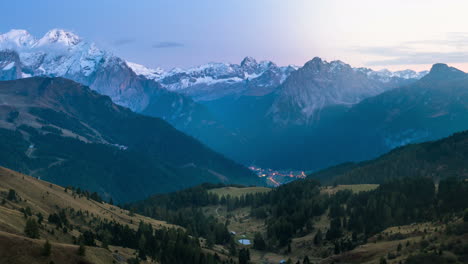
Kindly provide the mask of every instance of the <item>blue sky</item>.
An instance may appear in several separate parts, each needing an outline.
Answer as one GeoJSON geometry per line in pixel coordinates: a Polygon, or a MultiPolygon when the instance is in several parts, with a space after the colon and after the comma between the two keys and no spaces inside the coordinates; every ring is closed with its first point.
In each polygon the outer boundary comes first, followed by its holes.
{"type": "Polygon", "coordinates": [[[160,66],[164,68],[185,67],[216,61],[223,61],[237,63],[245,56],[253,56],[259,60],[268,59],[280,65],[294,64],[301,65],[316,55],[328,60],[340,59],[354,66],[367,66],[378,69],[383,68],[397,69],[412,68],[418,70],[426,69],[433,63],[445,61],[468,71],[468,54],[468,21],[464,13],[468,8],[467,1],[455,0],[440,1],[422,0],[403,1],[373,0],[210,0],[145,0],[134,1],[112,0],[100,0],[60,1],[56,0],[28,1],[15,0],[2,3],[2,20],[0,32],[6,32],[13,28],[25,29],[38,38],[51,28],[63,28],[74,32],[86,39],[97,42],[101,46],[130,61],[153,67],[160,66]]]}

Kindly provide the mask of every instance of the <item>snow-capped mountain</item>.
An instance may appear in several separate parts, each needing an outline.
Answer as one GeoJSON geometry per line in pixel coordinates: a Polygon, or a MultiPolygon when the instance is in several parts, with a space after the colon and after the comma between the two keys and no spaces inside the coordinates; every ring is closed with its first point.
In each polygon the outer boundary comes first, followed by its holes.
{"type": "Polygon", "coordinates": [[[206,108],[196,102],[186,95],[166,89],[159,84],[157,76],[164,74],[162,70],[150,70],[143,66],[129,63],[107,51],[99,48],[94,43],[86,41],[75,34],[64,30],[55,29],[48,32],[41,38],[32,37],[26,30],[13,30],[0,36],[0,80],[9,80],[36,76],[63,77],[85,85],[98,92],[109,97],[116,103],[146,115],[162,118],[178,129],[199,139],[214,149],[219,145],[225,145],[229,142],[235,142],[233,134],[214,119],[206,108]],[[217,141],[210,140],[214,134],[217,137],[217,141]]]}
{"type": "MultiPolygon", "coordinates": [[[[218,63],[211,63],[188,69],[187,70],[175,69],[169,72],[160,79],[161,84],[170,90],[182,90],[199,85],[208,85],[220,83],[225,83],[229,84],[255,80],[268,71],[273,71],[279,75],[278,81],[273,84],[280,83],[289,76],[290,72],[294,70],[294,66],[283,67],[279,67],[271,61],[263,61],[259,63],[252,57],[245,57],[240,64],[218,63]]],[[[267,82],[263,86],[271,86],[271,83],[267,82]]]]}
{"type": "Polygon", "coordinates": [[[245,94],[255,94],[262,95],[271,92],[267,87],[274,88],[279,85],[288,77],[290,73],[299,67],[293,66],[288,66],[280,67],[270,61],[265,61],[257,62],[253,57],[247,57],[242,60],[240,64],[220,63],[210,63],[187,69],[176,68],[166,72],[161,69],[150,69],[138,64],[128,62],[128,65],[132,68],[135,73],[157,81],[165,88],[171,91],[176,91],[190,96],[197,101],[209,101],[232,95],[237,96],[245,94]]]}
{"type": "Polygon", "coordinates": [[[161,68],[152,69],[140,64],[134,63],[127,61],[127,65],[138,75],[144,76],[145,78],[153,80],[158,80],[163,76],[164,76],[166,72],[161,68]]]}
{"type": "Polygon", "coordinates": [[[269,61],[258,61],[248,56],[238,64],[226,63],[211,63],[188,69],[175,69],[168,71],[158,68],[153,69],[124,60],[71,32],[56,29],[48,32],[41,38],[36,38],[23,30],[13,30],[0,36],[0,80],[7,80],[38,76],[63,77],[88,86],[102,94],[110,96],[114,102],[146,115],[163,118],[180,130],[200,140],[208,146],[227,156],[246,163],[254,160],[269,167],[285,164],[289,166],[300,164],[291,161],[300,160],[301,153],[296,153],[296,146],[302,146],[303,142],[292,142],[305,136],[319,139],[334,130],[336,118],[367,98],[376,96],[394,88],[412,83],[427,73],[408,70],[396,72],[386,70],[374,71],[367,68],[354,68],[340,61],[328,62],[316,57],[302,67],[290,66],[279,66],[269,61]],[[290,158],[290,163],[284,161],[284,153],[276,157],[273,150],[279,146],[290,158]],[[262,146],[253,150],[252,145],[262,146]],[[333,124],[331,129],[323,126],[333,124]]]}
{"type": "Polygon", "coordinates": [[[417,72],[409,69],[405,70],[397,71],[393,72],[388,70],[389,69],[384,69],[376,71],[373,70],[368,68],[355,68],[355,70],[366,74],[371,78],[384,82],[388,82],[392,80],[392,78],[411,79],[420,79],[428,74],[428,70],[424,71],[417,72]]]}
{"type": "Polygon", "coordinates": [[[146,106],[148,99],[144,96],[138,95],[138,88],[130,86],[124,84],[125,80],[116,80],[117,75],[111,75],[112,71],[127,72],[127,75],[131,75],[132,71],[127,67],[124,61],[103,50],[99,49],[94,43],[84,41],[74,33],[59,29],[54,29],[47,32],[42,38],[37,39],[24,30],[12,30],[6,34],[0,35],[0,50],[4,53],[18,52],[19,62],[15,62],[21,69],[21,75],[16,78],[35,76],[59,76],[74,80],[89,86],[101,93],[109,96],[116,102],[122,105],[129,107],[134,110],[140,110],[146,106]]]}
{"type": "Polygon", "coordinates": [[[14,29],[4,34],[0,35],[0,44],[2,48],[8,48],[15,49],[28,48],[34,45],[37,41],[36,39],[25,30],[18,30],[14,29]]]}
{"type": "MultiPolygon", "coordinates": [[[[165,105],[169,107],[162,112],[154,109],[149,110],[153,115],[167,120],[180,129],[189,124],[192,119],[191,115],[197,113],[193,108],[197,108],[191,99],[180,94],[166,90],[157,82],[137,74],[129,67],[129,63],[107,51],[98,48],[96,44],[84,40],[74,33],[59,29],[52,29],[41,38],[37,39],[24,30],[13,30],[0,36],[0,80],[7,80],[37,76],[62,77],[73,80],[88,86],[100,93],[111,97],[114,102],[127,107],[137,112],[141,112],[147,109],[149,105],[165,105]]],[[[130,64],[134,69],[140,66],[135,64],[130,64]]]]}

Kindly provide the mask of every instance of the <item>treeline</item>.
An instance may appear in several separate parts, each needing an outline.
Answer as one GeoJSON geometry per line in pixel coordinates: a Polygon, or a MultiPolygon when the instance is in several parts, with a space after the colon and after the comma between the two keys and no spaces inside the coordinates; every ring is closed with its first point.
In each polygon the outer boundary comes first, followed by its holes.
{"type": "Polygon", "coordinates": [[[233,187],[242,188],[246,186],[233,184],[228,185],[221,183],[214,184],[212,183],[205,183],[200,185],[171,193],[154,195],[142,201],[132,203],[125,205],[128,208],[137,208],[140,212],[144,212],[147,214],[155,214],[155,209],[162,208],[173,210],[176,210],[189,207],[200,207],[212,205],[229,205],[233,209],[249,205],[254,202],[253,200],[255,196],[262,196],[255,194],[249,194],[238,197],[234,197],[229,195],[225,196],[220,196],[214,193],[209,192],[209,190],[226,187],[233,187]]]}
{"type": "Polygon", "coordinates": [[[210,189],[219,188],[228,186],[221,184],[205,184],[173,193],[156,195],[146,200],[126,205],[126,208],[148,216],[185,227],[191,235],[204,237],[217,244],[232,244],[232,238],[227,229],[227,223],[219,223],[215,217],[205,215],[200,208],[204,206],[216,205],[225,206],[230,211],[245,207],[251,207],[251,216],[262,219],[267,219],[269,245],[280,246],[286,245],[291,238],[298,234],[306,234],[313,230],[312,222],[314,216],[322,215],[328,207],[327,196],[320,195],[320,183],[312,180],[301,180],[284,185],[266,193],[252,193],[239,196],[220,196],[209,192],[210,189]]]}
{"type": "Polygon", "coordinates": [[[248,194],[239,197],[219,196],[209,192],[210,189],[223,187],[223,185],[204,185],[166,195],[161,195],[127,206],[140,213],[186,227],[190,235],[207,237],[215,243],[225,244],[232,243],[227,228],[227,223],[218,223],[215,218],[204,214],[200,207],[211,205],[222,205],[231,210],[242,207],[251,207],[251,217],[264,219],[267,226],[267,233],[255,235],[254,248],[274,250],[287,246],[289,251],[292,238],[315,233],[314,243],[318,245],[324,243],[333,244],[335,253],[353,249],[358,245],[366,242],[369,237],[391,226],[404,225],[416,222],[441,220],[448,215],[461,214],[468,206],[468,181],[452,178],[439,181],[437,192],[433,180],[427,176],[418,178],[397,178],[382,184],[375,190],[355,194],[348,190],[339,191],[333,195],[321,193],[320,182],[311,179],[299,180],[279,187],[267,193],[248,194]],[[328,228],[322,230],[315,228],[314,223],[327,212],[331,222],[328,228]]]}
{"type": "Polygon", "coordinates": [[[234,197],[229,195],[220,197],[214,193],[210,193],[209,190],[228,186],[233,187],[244,187],[240,185],[208,184],[209,183],[168,194],[159,194],[142,201],[130,204],[124,205],[126,209],[157,219],[163,220],[186,228],[189,234],[196,237],[203,237],[207,239],[207,243],[209,247],[215,244],[229,245],[233,254],[235,245],[231,235],[227,228],[227,223],[220,223],[215,217],[205,215],[201,209],[201,207],[213,205],[223,205],[227,206],[228,210],[254,205],[259,205],[264,203],[265,196],[258,194],[249,194],[239,197],[234,197]]]}
{"type": "MultiPolygon", "coordinates": [[[[77,195],[77,196],[81,197],[85,197],[88,199],[90,199],[100,203],[105,201],[104,200],[97,192],[91,192],[87,190],[82,190],[80,187],[76,188],[72,186],[67,186],[66,188],[65,186],[64,192],[68,192],[68,190],[71,190],[73,196],[77,195]]],[[[109,201],[110,204],[114,204],[113,203],[112,197],[109,201]]]]}
{"type": "MultiPolygon", "coordinates": [[[[271,204],[265,206],[268,231],[266,237],[266,248],[277,248],[287,245],[293,237],[310,233],[315,229],[316,235],[313,242],[320,244],[325,240],[335,245],[335,253],[352,249],[356,246],[366,242],[369,237],[382,231],[391,226],[405,225],[417,222],[430,221],[441,221],[448,216],[457,215],[461,217],[468,206],[468,181],[451,178],[440,181],[437,193],[435,184],[431,178],[405,178],[392,180],[379,186],[376,190],[354,194],[350,190],[340,191],[331,196],[320,194],[318,188],[319,184],[311,180],[298,181],[293,184],[285,185],[270,193],[270,197],[278,196],[278,199],[273,199],[271,204]],[[314,217],[322,215],[327,209],[330,220],[330,227],[325,230],[317,230],[314,226],[314,217]]],[[[257,241],[263,242],[257,237],[257,241]]]]}
{"type": "Polygon", "coordinates": [[[153,229],[152,225],[140,222],[138,230],[131,229],[128,225],[124,225],[114,222],[102,222],[90,231],[85,231],[86,237],[82,239],[86,245],[95,246],[94,239],[101,241],[104,246],[109,245],[113,245],[135,249],[138,251],[138,258],[145,261],[148,257],[160,263],[172,264],[183,263],[227,263],[215,254],[209,254],[202,252],[198,238],[190,236],[182,229],[169,228],[153,229]]]}

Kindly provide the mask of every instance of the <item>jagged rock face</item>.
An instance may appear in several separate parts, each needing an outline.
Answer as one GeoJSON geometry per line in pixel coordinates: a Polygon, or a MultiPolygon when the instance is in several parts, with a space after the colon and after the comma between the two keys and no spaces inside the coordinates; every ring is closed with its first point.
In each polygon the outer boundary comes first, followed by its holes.
{"type": "Polygon", "coordinates": [[[9,80],[21,78],[23,76],[21,70],[21,63],[18,55],[16,52],[9,50],[0,53],[0,80],[9,80]]]}
{"type": "Polygon", "coordinates": [[[383,75],[379,75],[370,70],[356,69],[340,61],[335,61],[329,62],[323,61],[319,58],[314,58],[297,71],[293,72],[281,86],[277,97],[268,113],[275,123],[284,124],[293,124],[300,125],[312,123],[320,118],[320,111],[327,106],[338,105],[350,106],[360,102],[364,99],[381,93],[385,91],[399,86],[407,82],[407,79],[394,76],[383,75]]]}

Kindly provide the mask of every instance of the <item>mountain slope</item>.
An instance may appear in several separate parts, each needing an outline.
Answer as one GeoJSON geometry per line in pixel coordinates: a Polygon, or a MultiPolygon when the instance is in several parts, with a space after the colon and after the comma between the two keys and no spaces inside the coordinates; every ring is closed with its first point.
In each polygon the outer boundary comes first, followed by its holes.
{"type": "Polygon", "coordinates": [[[456,69],[443,64],[437,64],[432,67],[430,73],[416,83],[392,90],[365,100],[351,108],[342,118],[335,127],[335,131],[347,131],[347,138],[345,139],[337,133],[332,140],[344,147],[343,152],[348,152],[348,157],[356,157],[348,160],[360,160],[379,155],[392,149],[410,143],[414,143],[443,138],[448,136],[455,132],[462,131],[468,129],[468,75],[456,69]],[[358,149],[355,142],[359,142],[358,149]]]}
{"type": "Polygon", "coordinates": [[[371,74],[362,72],[362,70],[352,68],[351,66],[340,61],[333,61],[329,63],[317,57],[308,62],[300,69],[292,73],[279,89],[279,93],[269,111],[271,116],[275,123],[286,124],[306,124],[320,119],[320,111],[327,106],[340,105],[353,105],[365,99],[376,95],[405,83],[406,79],[396,77],[392,77],[385,79],[371,78],[371,74]]]}
{"type": "Polygon", "coordinates": [[[0,252],[0,263],[48,263],[52,260],[58,263],[110,263],[114,260],[118,263],[125,263],[125,259],[132,258],[131,250],[111,246],[110,248],[119,252],[113,255],[111,251],[96,247],[87,247],[85,256],[77,255],[78,245],[73,245],[73,237],[77,238],[89,228],[85,222],[92,218],[104,221],[112,221],[124,225],[128,225],[130,229],[137,230],[140,221],[150,224],[156,229],[164,227],[176,227],[166,223],[136,214],[131,217],[128,211],[112,205],[95,201],[68,189],[25,175],[0,167],[0,189],[2,198],[5,202],[0,205],[0,252]],[[39,232],[40,239],[31,239],[24,236],[24,231],[26,219],[21,211],[28,207],[33,219],[39,214],[45,219],[41,221],[39,232]],[[65,232],[54,223],[48,220],[50,215],[59,214],[63,209],[66,213],[69,230],[65,232]],[[52,243],[52,252],[50,257],[40,256],[46,238],[52,243]],[[15,191],[14,199],[8,199],[6,195],[11,190],[15,191]],[[87,217],[85,213],[80,217],[74,216],[73,212],[89,212],[87,217]]]}
{"type": "Polygon", "coordinates": [[[135,263],[138,257],[138,263],[153,263],[157,261],[163,263],[219,263],[227,257],[218,250],[216,260],[213,250],[202,248],[199,242],[203,240],[188,234],[184,228],[137,214],[114,205],[103,202],[99,196],[79,188],[70,187],[66,188],[0,167],[0,254],[0,263],[17,264],[28,264],[71,263],[82,264],[135,263]],[[49,254],[45,254],[45,246],[46,240],[51,242],[49,254]],[[79,247],[84,248],[84,252],[79,253],[79,247]]]}
{"type": "Polygon", "coordinates": [[[413,83],[425,73],[408,72],[402,73],[376,72],[369,69],[353,68],[349,65],[339,61],[326,62],[319,58],[315,58],[293,72],[279,85],[266,94],[244,94],[240,96],[227,96],[214,100],[200,102],[216,114],[216,118],[245,140],[246,144],[239,144],[232,148],[218,149],[222,152],[246,164],[254,164],[258,166],[282,169],[287,168],[308,170],[322,168],[348,160],[349,156],[341,158],[339,149],[330,150],[333,146],[327,143],[331,134],[335,134],[335,127],[339,127],[343,116],[355,105],[368,98],[379,94],[385,91],[395,89],[401,85],[413,83]],[[252,144],[258,147],[252,149],[252,144]]]}
{"type": "Polygon", "coordinates": [[[317,179],[325,183],[353,184],[360,183],[383,183],[391,179],[409,177],[430,177],[439,180],[444,178],[455,177],[464,179],[468,178],[468,171],[465,164],[468,157],[468,132],[464,131],[440,140],[416,144],[412,144],[398,148],[376,159],[359,163],[349,163],[323,170],[308,176],[308,178],[317,179]]]}
{"type": "Polygon", "coordinates": [[[99,49],[95,44],[85,41],[75,34],[71,32],[59,29],[52,29],[41,38],[37,39],[24,30],[13,30],[0,36],[0,47],[2,58],[2,63],[12,63],[20,72],[10,79],[34,76],[62,77],[73,80],[88,86],[102,94],[110,96],[117,103],[137,111],[145,108],[153,94],[157,94],[161,88],[158,84],[139,77],[131,70],[123,60],[104,50],[99,49]],[[15,58],[5,55],[15,53],[15,58]]]}
{"type": "MultiPolygon", "coordinates": [[[[198,139],[213,149],[244,164],[254,164],[264,167],[302,169],[318,169],[352,159],[361,160],[383,153],[398,144],[391,143],[389,147],[375,144],[375,149],[364,149],[359,155],[345,153],[336,155],[336,149],[331,149],[322,142],[343,139],[329,137],[335,134],[335,128],[350,123],[341,116],[348,116],[349,109],[363,100],[400,86],[412,83],[425,74],[408,70],[399,72],[379,71],[363,68],[354,68],[340,61],[328,62],[315,58],[300,68],[293,66],[280,67],[269,61],[259,62],[248,56],[240,64],[222,63],[211,63],[185,70],[177,69],[167,72],[161,69],[151,69],[123,60],[70,32],[56,29],[48,32],[38,40],[23,30],[13,30],[0,36],[0,79],[6,80],[34,76],[58,76],[71,79],[111,97],[113,101],[143,114],[162,118],[180,130],[198,139]],[[326,153],[318,153],[323,148],[326,153]]],[[[399,141],[401,134],[389,135],[389,142],[399,141]]],[[[349,136],[352,146],[354,136],[349,136]]]]}
{"type": "Polygon", "coordinates": [[[460,131],[468,129],[468,81],[467,74],[443,64],[436,64],[426,76],[419,80],[365,99],[350,107],[339,105],[323,108],[320,112],[320,119],[307,127],[297,126],[281,136],[287,139],[288,143],[280,146],[282,156],[287,158],[281,159],[281,155],[273,153],[269,159],[277,164],[284,163],[288,164],[292,167],[315,170],[350,161],[356,162],[375,158],[393,149],[407,144],[439,139],[460,131]]]}
{"type": "MultiPolygon", "coordinates": [[[[238,142],[235,136],[224,128],[208,111],[190,98],[180,93],[170,91],[164,88],[156,81],[134,72],[142,73],[136,65],[127,62],[108,51],[99,48],[96,44],[86,41],[75,34],[71,32],[59,29],[52,29],[41,38],[37,39],[24,30],[13,30],[0,36],[0,80],[11,80],[35,76],[62,77],[73,80],[87,86],[100,93],[109,96],[116,103],[129,108],[134,111],[161,118],[167,121],[177,128],[207,143],[212,143],[206,139],[216,134],[224,142],[238,142]]],[[[210,147],[216,147],[218,143],[214,142],[210,147]]]]}
{"type": "Polygon", "coordinates": [[[2,148],[11,150],[10,155],[5,155],[0,161],[2,165],[41,177],[63,185],[71,184],[93,190],[121,201],[140,199],[152,193],[179,189],[198,183],[209,181],[257,183],[257,179],[249,170],[212,151],[194,139],[178,131],[162,120],[137,114],[128,109],[112,103],[109,97],[102,96],[84,86],[63,78],[40,78],[36,77],[12,81],[0,82],[0,123],[2,138],[2,148]]]}

